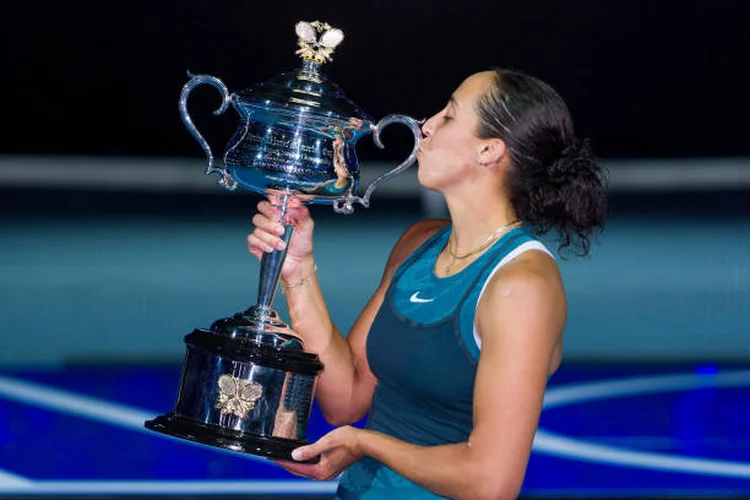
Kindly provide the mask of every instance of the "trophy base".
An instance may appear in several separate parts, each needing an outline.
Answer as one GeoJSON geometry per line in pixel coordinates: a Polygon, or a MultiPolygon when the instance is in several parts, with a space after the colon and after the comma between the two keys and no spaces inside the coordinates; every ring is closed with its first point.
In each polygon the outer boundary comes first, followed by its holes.
{"type": "MultiPolygon", "coordinates": [[[[145,422],[145,427],[151,430],[175,437],[203,444],[234,451],[252,454],[275,460],[295,461],[290,454],[296,448],[309,444],[309,442],[275,437],[267,437],[249,434],[205,424],[169,413],[145,422]]],[[[317,457],[302,463],[317,463],[320,459],[317,457]]]]}

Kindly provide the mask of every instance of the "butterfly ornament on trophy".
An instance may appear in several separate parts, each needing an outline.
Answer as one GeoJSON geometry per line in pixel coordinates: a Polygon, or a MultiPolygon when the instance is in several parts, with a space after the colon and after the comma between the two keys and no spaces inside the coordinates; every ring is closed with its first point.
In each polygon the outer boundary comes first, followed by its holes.
{"type": "Polygon", "coordinates": [[[246,418],[247,414],[255,407],[255,402],[261,397],[263,390],[262,385],[255,383],[249,383],[239,378],[228,375],[222,375],[218,381],[218,385],[220,392],[218,402],[216,406],[223,414],[232,414],[242,419],[246,418]]]}
{"type": "Polygon", "coordinates": [[[340,44],[344,38],[344,34],[340,29],[332,28],[329,24],[319,21],[309,22],[301,21],[296,24],[295,29],[298,38],[298,44],[300,48],[297,52],[303,60],[312,61],[316,63],[321,64],[332,60],[331,56],[336,46],[340,44]]]}

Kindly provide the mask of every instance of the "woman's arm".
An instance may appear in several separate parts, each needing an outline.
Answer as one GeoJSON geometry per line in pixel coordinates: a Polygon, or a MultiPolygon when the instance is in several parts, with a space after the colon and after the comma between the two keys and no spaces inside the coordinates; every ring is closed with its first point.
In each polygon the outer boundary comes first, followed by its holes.
{"type": "MultiPolygon", "coordinates": [[[[282,278],[287,283],[301,283],[284,290],[293,330],[304,340],[305,350],[317,354],[324,366],[316,388],[316,399],[327,421],[333,425],[341,425],[356,422],[369,411],[372,396],[377,380],[370,370],[366,357],[366,339],[373,321],[382,303],[393,273],[408,255],[446,222],[433,220],[418,222],[405,231],[391,251],[380,284],[358,317],[349,333],[345,338],[333,323],[315,273],[315,265],[312,252],[312,220],[306,207],[294,207],[294,221],[299,229],[293,236],[288,253],[293,260],[289,270],[282,278]]],[[[274,247],[280,240],[278,224],[275,209],[269,204],[259,204],[260,214],[253,219],[256,228],[253,233],[255,240],[249,241],[251,252],[258,256],[261,242],[274,247]]]]}
{"type": "MultiPolygon", "coordinates": [[[[416,446],[381,434],[357,429],[337,430],[308,447],[301,448],[297,459],[302,459],[342,447],[349,447],[354,458],[365,455],[380,461],[402,475],[438,494],[459,499],[495,499],[516,498],[520,490],[540,412],[547,379],[559,362],[561,335],[565,320],[565,297],[556,267],[551,258],[538,252],[527,252],[534,255],[523,255],[496,274],[485,291],[477,311],[477,326],[483,341],[474,390],[474,427],[467,442],[433,447],[416,446]]],[[[311,466],[306,470],[298,469],[298,473],[317,474],[311,466]]]]}
{"type": "Polygon", "coordinates": [[[388,259],[379,286],[356,320],[346,338],[333,325],[317,279],[311,280],[310,286],[293,287],[285,292],[292,324],[295,331],[306,340],[306,349],[317,354],[325,367],[319,378],[316,393],[318,403],[327,421],[333,425],[343,425],[359,421],[369,410],[372,397],[377,380],[370,370],[366,354],[366,343],[370,328],[382,303],[394,272],[407,257],[445,222],[439,221],[421,221],[408,228],[395,245],[388,259]]]}

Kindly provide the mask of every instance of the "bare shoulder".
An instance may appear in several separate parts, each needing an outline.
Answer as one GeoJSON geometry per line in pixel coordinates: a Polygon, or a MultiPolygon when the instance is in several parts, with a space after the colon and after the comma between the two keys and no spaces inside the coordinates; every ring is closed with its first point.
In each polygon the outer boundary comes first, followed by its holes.
{"type": "Polygon", "coordinates": [[[402,263],[429,238],[449,223],[447,219],[425,219],[415,223],[406,229],[394,246],[388,259],[386,266],[385,275],[390,276],[401,263],[402,263]]]}
{"type": "Polygon", "coordinates": [[[539,250],[527,250],[503,266],[496,274],[489,286],[495,286],[505,283],[523,284],[532,288],[540,287],[554,291],[562,287],[561,276],[556,261],[546,252],[539,250]]]}
{"type": "Polygon", "coordinates": [[[521,254],[500,269],[489,282],[478,307],[478,323],[494,324],[495,328],[483,328],[484,337],[487,332],[504,330],[497,327],[498,322],[505,325],[516,324],[526,330],[534,324],[535,329],[540,328],[554,337],[561,334],[566,318],[567,308],[565,293],[559,269],[553,258],[546,253],[538,250],[529,250],[521,254]]]}

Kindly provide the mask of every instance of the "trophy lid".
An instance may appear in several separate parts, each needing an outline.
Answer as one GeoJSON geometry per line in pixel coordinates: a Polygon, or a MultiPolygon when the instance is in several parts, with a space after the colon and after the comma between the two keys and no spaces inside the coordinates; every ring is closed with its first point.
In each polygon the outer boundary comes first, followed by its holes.
{"type": "Polygon", "coordinates": [[[372,118],[355,103],[346,96],[340,87],[326,78],[320,71],[321,65],[330,60],[334,49],[344,38],[343,32],[317,20],[311,23],[300,21],[295,28],[300,49],[296,52],[303,60],[302,67],[294,71],[281,73],[268,80],[235,93],[235,104],[243,118],[255,118],[258,111],[267,119],[282,120],[304,114],[325,121],[342,122],[352,128],[366,131],[373,122],[372,118]]]}

